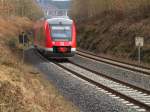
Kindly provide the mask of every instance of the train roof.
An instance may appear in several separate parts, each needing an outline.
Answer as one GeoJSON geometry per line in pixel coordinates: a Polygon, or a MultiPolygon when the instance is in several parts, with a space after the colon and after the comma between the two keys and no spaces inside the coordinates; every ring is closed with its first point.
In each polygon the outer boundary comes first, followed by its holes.
{"type": "Polygon", "coordinates": [[[68,18],[59,17],[58,19],[57,17],[55,18],[47,19],[47,22],[50,24],[61,24],[59,23],[64,24],[72,24],[73,22],[74,21],[68,18]]]}

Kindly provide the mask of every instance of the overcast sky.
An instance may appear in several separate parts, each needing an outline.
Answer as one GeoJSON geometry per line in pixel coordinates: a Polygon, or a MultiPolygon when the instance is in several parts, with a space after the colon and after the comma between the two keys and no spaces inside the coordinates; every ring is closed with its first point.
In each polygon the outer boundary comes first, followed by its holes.
{"type": "Polygon", "coordinates": [[[69,0],[51,0],[54,1],[71,1],[69,0]]]}

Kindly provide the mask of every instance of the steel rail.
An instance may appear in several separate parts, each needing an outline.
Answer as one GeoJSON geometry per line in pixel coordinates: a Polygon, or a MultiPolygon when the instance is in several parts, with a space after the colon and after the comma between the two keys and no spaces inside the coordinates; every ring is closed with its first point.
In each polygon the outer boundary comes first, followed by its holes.
{"type": "Polygon", "coordinates": [[[115,66],[123,68],[129,70],[136,72],[142,73],[146,75],[150,75],[150,69],[149,67],[145,67],[136,65],[123,62],[115,60],[112,59],[99,56],[96,55],[91,53],[79,50],[77,51],[77,55],[91,59],[96,61],[101,62],[115,66]],[[148,70],[149,72],[147,72],[148,70]]]}
{"type": "Polygon", "coordinates": [[[53,63],[60,67],[70,72],[74,75],[75,75],[80,78],[94,85],[107,91],[117,96],[118,96],[123,99],[130,102],[131,103],[132,103],[146,110],[146,112],[148,112],[150,110],[150,106],[133,98],[119,92],[114,90],[111,88],[100,83],[95,81],[80,74],[79,73],[72,70],[58,63],[53,63]]]}
{"type": "MultiPolygon", "coordinates": [[[[116,91],[113,89],[100,83],[95,81],[92,79],[86,77],[76,71],[76,72],[57,62],[53,61],[51,62],[53,63],[58,66],[64,69],[65,70],[69,71],[69,72],[78,77],[98,87],[99,88],[103,89],[117,96],[118,96],[123,99],[140,107],[141,107],[141,108],[146,110],[146,112],[149,112],[150,108],[150,106],[140,101],[126,95],[117,91],[116,91]]],[[[101,75],[101,76],[113,81],[120,83],[135,89],[136,90],[143,92],[147,94],[149,94],[149,91],[142,89],[138,87],[135,87],[127,83],[119,81],[120,80],[109,78],[111,77],[104,76],[103,74],[97,73],[97,72],[81,66],[73,63],[72,62],[68,62],[83,69],[93,73],[97,75],[101,75]]],[[[50,62],[47,58],[44,57],[40,54],[36,52],[37,55],[43,60],[47,62],[50,62]]]]}

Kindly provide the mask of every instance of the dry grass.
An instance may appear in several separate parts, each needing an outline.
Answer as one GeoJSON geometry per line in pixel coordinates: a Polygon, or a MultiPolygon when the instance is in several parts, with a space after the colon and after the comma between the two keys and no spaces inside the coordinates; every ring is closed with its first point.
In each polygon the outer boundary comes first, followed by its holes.
{"type": "Polygon", "coordinates": [[[33,19],[35,20],[40,18],[43,17],[43,13],[41,9],[35,0],[0,0],[0,16],[18,16],[27,17],[33,20],[33,19]]]}
{"type": "Polygon", "coordinates": [[[135,37],[138,36],[143,36],[145,41],[144,44],[144,46],[141,53],[142,55],[142,59],[144,63],[150,63],[150,44],[149,46],[150,38],[150,34],[149,32],[150,28],[150,24],[149,20],[150,18],[145,19],[141,19],[140,21],[133,22],[132,23],[130,19],[125,19],[121,21],[116,21],[110,17],[108,17],[104,16],[103,18],[99,18],[99,20],[93,21],[89,20],[91,21],[86,22],[86,24],[82,24],[78,25],[78,33],[79,35],[78,40],[78,44],[81,48],[95,52],[99,54],[103,54],[111,56],[114,56],[120,58],[133,60],[133,61],[137,60],[138,55],[137,57],[138,51],[137,53],[137,48],[135,45],[135,37]]]}
{"type": "Polygon", "coordinates": [[[30,27],[32,26],[32,25],[31,21],[27,18],[26,17],[22,18],[18,17],[10,17],[12,18],[8,17],[10,18],[6,17],[0,17],[0,24],[1,22],[0,28],[0,32],[1,30],[0,35],[1,33],[0,37],[6,37],[4,36],[9,37],[7,36],[12,37],[13,37],[19,34],[21,31],[26,30],[30,27]]]}
{"type": "Polygon", "coordinates": [[[83,8],[84,3],[81,3],[85,1],[81,0],[74,0],[73,3],[72,16],[77,20],[78,26],[77,24],[79,37],[78,38],[79,47],[88,50],[95,52],[99,54],[103,54],[111,56],[114,56],[118,58],[133,60],[137,60],[137,49],[135,46],[135,38],[136,36],[140,36],[144,37],[145,43],[144,42],[144,47],[142,49],[142,59],[144,63],[150,63],[150,44],[149,46],[150,38],[150,21],[149,23],[150,17],[150,12],[149,14],[150,6],[150,1],[148,0],[94,0],[87,0],[87,3],[88,7],[83,8]],[[82,8],[84,9],[82,11],[81,8],[82,8]]]}
{"type": "Polygon", "coordinates": [[[83,19],[85,20],[92,17],[102,16],[104,15],[100,15],[104,12],[108,12],[110,13],[114,12],[114,15],[112,13],[112,16],[116,16],[120,18],[122,16],[130,16],[132,11],[132,15],[134,12],[136,16],[142,12],[146,12],[148,13],[143,14],[144,15],[142,16],[149,15],[148,12],[149,8],[150,8],[150,1],[148,0],[87,0],[86,3],[82,0],[73,0],[72,2],[72,6],[71,13],[74,18],[79,19],[83,19]],[[135,10],[138,10],[136,13],[135,10]]]}
{"type": "Polygon", "coordinates": [[[21,61],[20,61],[17,56],[19,51],[17,48],[17,44],[14,49],[10,49],[9,42],[11,40],[16,40],[16,35],[17,37],[18,32],[25,30],[30,29],[32,25],[32,22],[26,18],[14,17],[12,18],[0,18],[0,22],[1,24],[0,29],[2,29],[0,33],[0,64],[0,112],[78,112],[78,110],[73,105],[73,104],[65,100],[57,91],[54,86],[44,79],[40,73],[29,65],[22,65],[21,61]]]}

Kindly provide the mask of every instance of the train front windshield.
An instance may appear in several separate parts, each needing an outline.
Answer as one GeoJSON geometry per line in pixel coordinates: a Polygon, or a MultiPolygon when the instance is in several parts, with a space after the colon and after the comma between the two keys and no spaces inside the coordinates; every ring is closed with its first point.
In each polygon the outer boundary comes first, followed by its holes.
{"type": "Polygon", "coordinates": [[[58,40],[63,41],[71,41],[72,39],[72,30],[71,26],[67,25],[60,25],[62,26],[58,25],[53,25],[51,28],[51,36],[54,42],[55,41],[60,41],[58,40]]]}

